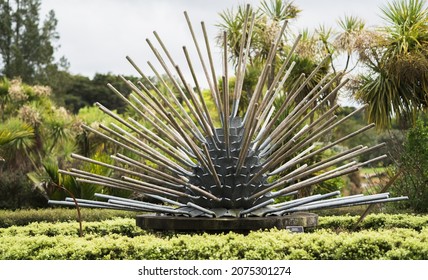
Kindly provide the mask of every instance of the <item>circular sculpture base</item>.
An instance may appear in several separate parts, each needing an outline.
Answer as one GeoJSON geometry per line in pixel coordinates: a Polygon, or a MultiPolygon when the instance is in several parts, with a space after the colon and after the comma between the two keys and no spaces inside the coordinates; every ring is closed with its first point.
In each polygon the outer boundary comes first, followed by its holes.
{"type": "Polygon", "coordinates": [[[316,214],[299,212],[284,216],[253,217],[239,218],[212,218],[196,217],[192,218],[186,217],[164,216],[157,215],[140,215],[136,217],[136,224],[143,229],[150,230],[173,231],[236,231],[238,232],[254,230],[275,228],[280,229],[285,229],[291,226],[300,226],[305,228],[318,226],[318,217],[316,214]]]}

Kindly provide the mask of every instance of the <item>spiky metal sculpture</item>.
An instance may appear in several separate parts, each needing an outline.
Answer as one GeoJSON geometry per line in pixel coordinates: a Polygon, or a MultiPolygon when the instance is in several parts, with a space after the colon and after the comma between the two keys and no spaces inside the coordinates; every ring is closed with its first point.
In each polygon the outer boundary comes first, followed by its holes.
{"type": "MultiPolygon", "coordinates": [[[[338,104],[326,111],[321,110],[322,106],[332,95],[336,95],[345,82],[332,89],[337,77],[328,81],[325,77],[304,98],[297,98],[304,88],[313,78],[329,58],[325,59],[308,77],[301,76],[299,85],[288,92],[283,92],[283,86],[294,66],[291,58],[299,39],[295,43],[270,86],[266,89],[266,81],[286,25],[284,25],[273,43],[265,65],[243,116],[238,116],[238,112],[250,48],[254,17],[247,9],[243,30],[248,32],[241,41],[233,92],[229,92],[229,81],[226,33],[224,37],[222,88],[218,86],[213,60],[205,27],[202,21],[202,27],[208,60],[207,64],[187,14],[185,15],[201,65],[208,83],[216,108],[221,127],[216,129],[214,117],[209,112],[187,49],[182,47],[195,86],[190,86],[180,67],[176,64],[156,32],[154,34],[166,57],[167,61],[147,38],[147,42],[174,86],[170,88],[154,66],[148,62],[163,87],[167,88],[167,96],[157,88],[131,59],[127,58],[149,86],[139,82],[135,84],[123,78],[124,82],[132,92],[127,98],[110,84],[108,86],[152,128],[148,128],[132,118],[124,119],[100,104],[96,104],[102,111],[117,120],[121,124],[99,125],[103,132],[84,125],[85,129],[123,148],[130,156],[120,154],[110,155],[115,163],[110,164],[73,154],[76,159],[109,168],[114,171],[114,176],[109,177],[98,175],[75,169],[59,172],[76,177],[77,181],[133,191],[160,202],[151,203],[98,194],[98,198],[107,198],[109,202],[78,200],[80,206],[148,211],[172,216],[203,217],[227,217],[244,218],[250,216],[280,216],[295,212],[332,207],[377,203],[405,199],[405,197],[389,198],[387,193],[365,196],[361,195],[339,198],[329,198],[340,194],[337,192],[314,195],[276,204],[276,198],[294,194],[299,190],[356,171],[362,166],[384,158],[382,156],[360,163],[352,159],[379,148],[384,144],[371,147],[357,146],[320,161],[315,160],[325,151],[360,133],[372,128],[373,124],[368,125],[339,139],[320,145],[316,142],[365,107],[362,107],[340,120],[335,114],[338,104]],[[286,97],[279,108],[274,108],[274,102],[280,94],[286,97]],[[168,66],[168,60],[179,79],[175,78],[173,72],[168,66]],[[285,115],[285,119],[278,124],[280,118],[285,115]],[[178,99],[174,91],[178,92],[178,99]]],[[[49,201],[53,204],[72,204],[72,202],[49,201]]]]}

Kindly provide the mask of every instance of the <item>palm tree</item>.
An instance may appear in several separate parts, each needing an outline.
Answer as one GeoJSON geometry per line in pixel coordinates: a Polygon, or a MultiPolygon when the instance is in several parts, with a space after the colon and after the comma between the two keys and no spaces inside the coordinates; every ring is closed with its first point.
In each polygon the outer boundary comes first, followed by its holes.
{"type": "MultiPolygon", "coordinates": [[[[255,9],[249,7],[249,22],[253,14],[255,18],[253,31],[251,35],[251,43],[249,47],[247,60],[245,61],[246,65],[245,77],[243,87],[243,94],[241,99],[240,106],[242,108],[246,105],[246,101],[251,97],[262,70],[260,65],[264,65],[272,45],[275,41],[278,34],[286,21],[296,18],[300,10],[294,5],[292,1],[284,0],[263,0],[259,8],[255,9]]],[[[223,32],[227,32],[227,45],[229,53],[229,59],[237,69],[241,44],[240,43],[243,36],[247,36],[250,28],[250,23],[247,24],[247,30],[243,31],[247,10],[246,5],[239,5],[236,10],[232,9],[228,9],[220,13],[221,22],[217,25],[220,29],[219,36],[217,37],[219,45],[223,45],[223,32]]],[[[270,71],[267,77],[267,86],[270,87],[278,70],[276,66],[277,62],[285,57],[287,49],[286,39],[284,36],[280,41],[275,55],[272,60],[270,71]]]]}
{"type": "Polygon", "coordinates": [[[360,88],[356,90],[356,98],[368,104],[368,120],[383,128],[389,127],[394,116],[404,128],[415,122],[413,121],[417,111],[425,110],[428,106],[428,10],[425,6],[425,1],[419,0],[397,0],[382,8],[383,15],[388,24],[382,30],[383,35],[364,51],[364,62],[370,71],[360,77],[360,88]]]}
{"type": "Polygon", "coordinates": [[[12,118],[0,125],[0,156],[4,158],[8,168],[15,170],[19,169],[25,172],[36,166],[32,157],[30,154],[35,145],[35,135],[34,130],[31,126],[17,118],[12,118]]]}
{"type": "MultiPolygon", "coordinates": [[[[259,61],[266,61],[271,45],[275,40],[275,38],[281,29],[284,22],[296,18],[300,11],[291,1],[285,0],[265,0],[260,3],[260,8],[254,10],[249,7],[249,15],[255,14],[255,18],[254,29],[252,35],[250,49],[250,56],[247,62],[252,66],[259,61]]],[[[223,32],[227,31],[227,43],[231,61],[236,65],[239,55],[241,38],[244,34],[243,30],[246,13],[246,5],[239,5],[236,11],[233,9],[228,9],[220,13],[221,22],[217,25],[220,29],[218,40],[219,44],[223,45],[223,32]]],[[[245,35],[248,30],[250,28],[248,23],[245,35]]],[[[276,55],[281,56],[280,51],[276,55]]],[[[285,37],[282,43],[285,44],[285,37]]],[[[280,46],[279,49],[281,49],[285,46],[280,46]]]]}

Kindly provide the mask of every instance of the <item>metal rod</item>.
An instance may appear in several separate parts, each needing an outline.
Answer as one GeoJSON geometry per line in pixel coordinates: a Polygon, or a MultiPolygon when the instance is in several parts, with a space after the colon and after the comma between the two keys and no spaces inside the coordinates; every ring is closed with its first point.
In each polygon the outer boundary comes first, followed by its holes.
{"type": "Polygon", "coordinates": [[[269,95],[266,95],[261,105],[262,106],[258,109],[261,110],[266,106],[265,101],[266,103],[269,99],[271,100],[282,88],[286,80],[290,74],[296,63],[293,61],[291,65],[282,79],[279,83],[280,77],[290,61],[299,42],[302,36],[300,33],[296,38],[291,49],[290,50],[286,58],[274,79],[271,86],[268,91],[271,95],[271,99],[269,95]],[[274,90],[275,88],[276,86],[276,90],[274,90]]]}
{"type": "Polygon", "coordinates": [[[276,56],[276,51],[280,42],[288,22],[286,19],[283,24],[281,29],[277,35],[277,37],[271,47],[268,54],[267,59],[267,60],[260,76],[260,78],[256,86],[256,88],[252,97],[249,104],[249,107],[244,118],[244,120],[245,120],[248,114],[252,114],[252,112],[251,112],[253,104],[257,103],[261,104],[258,101],[261,95],[264,84],[268,76],[269,72],[269,71],[273,71],[274,69],[271,70],[273,61],[275,56],[276,56]]]}
{"type": "Polygon", "coordinates": [[[165,213],[178,214],[190,214],[186,211],[172,209],[168,209],[162,208],[155,206],[145,205],[143,206],[136,202],[127,202],[120,200],[118,200],[110,199],[109,202],[111,204],[123,206],[128,206],[141,208],[143,210],[155,212],[165,213]]]}
{"type": "Polygon", "coordinates": [[[359,168],[357,167],[351,167],[344,170],[342,170],[326,175],[322,174],[314,177],[292,185],[285,188],[279,191],[275,192],[272,193],[271,197],[276,197],[280,196],[285,193],[296,190],[328,180],[355,172],[359,170],[359,168]]]}
{"type": "Polygon", "coordinates": [[[91,132],[96,134],[101,137],[106,139],[116,144],[117,145],[122,147],[129,151],[138,155],[143,158],[150,160],[160,166],[162,166],[174,173],[184,175],[191,175],[191,173],[181,167],[177,166],[171,166],[160,161],[149,157],[138,150],[137,150],[110,137],[92,128],[85,125],[82,125],[82,129],[83,128],[91,132]]]}
{"type": "MultiPolygon", "coordinates": [[[[351,113],[345,117],[334,123],[326,128],[321,127],[319,127],[324,129],[317,133],[315,131],[312,133],[316,135],[314,135],[308,139],[305,140],[299,143],[289,150],[287,145],[287,152],[283,153],[284,148],[286,147],[283,147],[274,154],[270,156],[268,160],[265,160],[270,163],[273,162],[273,164],[269,165],[272,167],[278,164],[282,161],[282,159],[287,157],[291,154],[300,149],[309,143],[312,143],[317,139],[330,132],[331,132],[331,130],[339,125],[345,121],[351,116],[357,112],[361,110],[361,108],[360,108],[351,113]]],[[[330,121],[329,121],[324,124],[325,127],[325,125],[330,123],[330,121]]]]}
{"type": "MultiPolygon", "coordinates": [[[[276,138],[280,138],[284,131],[288,131],[290,126],[300,117],[305,113],[310,106],[313,106],[314,103],[319,97],[323,93],[329,88],[339,75],[338,75],[332,79],[319,91],[315,93],[318,89],[324,83],[328,76],[326,76],[310,91],[288,115],[275,130],[271,133],[270,137],[275,141],[276,138]],[[308,100],[311,96],[311,98],[308,102],[308,100]]],[[[340,86],[335,89],[340,90],[340,86]]],[[[342,82],[342,87],[344,84],[342,82]]],[[[309,117],[309,115],[306,116],[309,117]]]]}
{"type": "MultiPolygon", "coordinates": [[[[257,172],[249,182],[250,183],[258,178],[269,170],[276,167],[294,152],[298,149],[294,148],[297,146],[301,148],[305,145],[297,145],[292,148],[289,147],[294,144],[296,139],[291,139],[289,142],[274,153],[270,155],[262,165],[262,169],[257,172]]],[[[335,120],[335,116],[323,124],[324,125],[319,128],[324,130],[318,133],[309,140],[304,140],[304,144],[312,143],[314,139],[320,138],[325,134],[329,132],[328,128],[324,128],[324,126],[328,125],[335,120]]],[[[315,134],[318,131],[314,131],[315,134]]]]}
{"type": "MultiPolygon", "coordinates": [[[[241,40],[242,40],[241,44],[244,44],[246,37],[247,39],[245,49],[245,53],[240,52],[240,56],[242,56],[241,64],[237,65],[238,69],[238,73],[240,73],[239,80],[237,77],[235,84],[236,92],[235,90],[234,100],[234,104],[232,112],[232,117],[236,117],[238,112],[240,100],[241,99],[242,91],[244,80],[244,75],[246,71],[247,61],[250,51],[250,46],[252,38],[253,29],[255,24],[255,21],[256,13],[252,13],[252,16],[250,26],[248,33],[248,34],[244,33],[241,40]]],[[[249,6],[247,9],[247,13],[249,13],[249,6]]],[[[246,30],[243,31],[246,32],[246,30]]]]}
{"type": "Polygon", "coordinates": [[[371,195],[360,197],[355,198],[350,201],[336,201],[330,202],[327,200],[323,202],[325,203],[321,203],[314,205],[305,206],[305,205],[293,208],[287,210],[287,212],[306,211],[311,211],[313,210],[327,208],[344,206],[348,205],[352,203],[360,203],[374,201],[382,199],[387,199],[389,195],[387,194],[379,194],[375,195],[371,195]]]}
{"type": "Polygon", "coordinates": [[[302,73],[295,83],[294,87],[292,89],[286,99],[281,105],[280,107],[268,123],[266,127],[265,132],[260,135],[259,136],[256,140],[258,143],[255,148],[256,150],[258,149],[260,145],[270,134],[271,130],[280,117],[297,96],[299,92],[297,92],[297,89],[298,85],[305,76],[305,75],[306,74],[302,73]]]}
{"type": "MultiPolygon", "coordinates": [[[[95,204],[91,203],[79,203],[79,207],[91,208],[110,209],[117,210],[136,211],[141,211],[141,209],[139,208],[133,207],[129,207],[114,205],[110,204],[106,205],[95,204]]],[[[75,203],[73,202],[68,201],[64,201],[48,200],[48,204],[53,205],[68,206],[75,207],[75,203]]]]}
{"type": "MultiPolygon", "coordinates": [[[[164,124],[164,123],[143,104],[132,94],[129,95],[131,99],[132,99],[136,102],[142,107],[144,111],[148,113],[158,122],[155,122],[150,119],[146,115],[127,99],[115,88],[111,85],[108,85],[111,90],[123,100],[129,104],[137,113],[152,124],[158,131],[164,135],[173,142],[179,141],[176,139],[166,131],[173,130],[173,129],[164,124]],[[164,126],[164,130],[156,124],[159,123],[164,126]]],[[[120,121],[117,115],[111,112],[110,110],[98,103],[95,104],[106,113],[116,119],[120,121]]],[[[133,91],[134,90],[139,95],[144,99],[143,95],[136,86],[131,83],[127,83],[133,91]]],[[[162,111],[160,115],[165,115],[162,111]]]]}
{"type": "Polygon", "coordinates": [[[329,197],[340,195],[340,191],[334,191],[336,192],[332,192],[325,194],[321,195],[321,194],[306,197],[300,200],[294,200],[275,209],[272,209],[265,212],[265,215],[270,213],[277,212],[281,212],[285,210],[293,208],[301,205],[305,205],[310,202],[318,201],[329,197]]]}
{"type": "MultiPolygon", "coordinates": [[[[165,104],[169,107],[169,111],[173,113],[180,121],[191,134],[197,139],[201,142],[204,142],[205,140],[202,135],[202,134],[193,121],[189,115],[185,110],[169,87],[166,83],[153,65],[149,62],[147,62],[150,67],[155,74],[162,83],[167,90],[169,94],[172,98],[175,105],[181,110],[181,115],[174,107],[163,95],[163,94],[158,91],[156,92],[158,97],[160,97],[165,104]]],[[[166,112],[165,108],[162,107],[162,109],[166,112]]]]}
{"type": "MultiPolygon", "coordinates": [[[[294,184],[274,193],[272,193],[271,197],[276,197],[281,195],[282,194],[300,189],[309,185],[311,185],[334,178],[350,173],[354,172],[358,170],[358,168],[354,167],[348,169],[326,176],[322,174],[295,184],[294,184]]],[[[274,189],[283,186],[278,184],[279,185],[274,185],[269,187],[250,196],[248,199],[255,199],[264,195],[274,189]]]]}
{"type": "Polygon", "coordinates": [[[126,142],[134,146],[143,152],[147,154],[145,157],[155,163],[160,163],[165,166],[169,166],[178,170],[184,170],[182,166],[179,165],[163,155],[159,152],[138,139],[122,129],[117,126],[113,124],[112,125],[115,129],[119,130],[121,133],[113,130],[102,124],[100,124],[100,128],[104,130],[126,142]]]}
{"type": "MultiPolygon", "coordinates": [[[[186,161],[189,165],[193,167],[196,166],[195,164],[190,157],[188,153],[185,153],[186,149],[180,150],[176,148],[167,142],[162,138],[148,129],[132,118],[128,116],[128,118],[131,122],[145,133],[153,138],[149,141],[155,141],[161,143],[165,146],[165,148],[170,150],[170,152],[178,155],[182,157],[182,159],[186,161]]],[[[194,158],[194,154],[191,154],[192,158],[194,158]]]]}
{"type": "MultiPolygon", "coordinates": [[[[149,142],[177,161],[186,166],[192,168],[196,166],[193,162],[185,160],[181,155],[175,153],[161,145],[150,137],[145,134],[141,133],[138,129],[128,123],[124,121],[125,125],[149,142]]],[[[150,152],[158,155],[158,157],[161,157],[169,161],[170,160],[166,158],[156,150],[140,140],[128,132],[119,127],[115,124],[111,122],[111,126],[122,133],[126,135],[140,145],[138,147],[146,151],[146,150],[150,152]]],[[[100,125],[101,128],[105,127],[104,125],[100,125]]],[[[110,130],[108,127],[106,130],[110,130]]]]}
{"type": "Polygon", "coordinates": [[[168,120],[165,122],[169,123],[164,125],[163,120],[160,119],[154,114],[132,94],[130,94],[131,99],[132,99],[142,107],[153,119],[153,120],[144,113],[143,118],[156,128],[158,133],[162,136],[164,136],[172,143],[182,148],[185,153],[191,158],[195,158],[187,144],[182,138],[177,135],[179,135],[168,118],[166,117],[168,120]],[[163,126],[161,127],[157,124],[158,123],[163,126]]]}
{"type": "Polygon", "coordinates": [[[248,22],[250,11],[250,6],[251,5],[247,4],[245,12],[244,22],[243,25],[242,34],[240,42],[240,47],[238,55],[237,67],[235,83],[233,95],[232,110],[231,118],[236,117],[238,109],[239,104],[238,93],[239,88],[238,83],[238,81],[243,80],[241,67],[243,59],[244,53],[243,55],[244,49],[245,41],[247,30],[248,22]]]}
{"type": "Polygon", "coordinates": [[[74,172],[67,171],[63,170],[59,170],[59,173],[83,179],[113,184],[119,187],[129,187],[135,190],[144,190],[146,191],[151,189],[174,195],[179,196],[189,197],[189,195],[183,192],[164,187],[149,183],[144,182],[137,180],[135,180],[131,183],[116,179],[83,171],[74,169],[74,172]]]}
{"type": "Polygon", "coordinates": [[[207,122],[205,116],[204,118],[203,110],[197,100],[194,93],[192,88],[191,87],[186,81],[183,74],[178,66],[177,65],[176,70],[193,103],[193,107],[191,104],[188,104],[189,109],[195,113],[198,117],[197,118],[199,124],[203,129],[206,135],[212,139],[213,143],[215,143],[212,130],[210,126],[207,122]]]}
{"type": "MultiPolygon", "coordinates": [[[[193,107],[179,85],[161,56],[157,50],[153,45],[149,39],[145,39],[157,59],[166,73],[173,85],[176,89],[181,97],[184,101],[192,114],[200,124],[201,121],[195,111],[193,107]]],[[[193,127],[200,138],[203,139],[203,136],[199,129],[195,124],[190,116],[175,96],[175,94],[171,91],[166,83],[161,79],[160,79],[166,88],[167,88],[170,95],[175,103],[179,108],[182,114],[187,120],[189,124],[193,127]]],[[[154,69],[150,62],[150,68],[154,69]]],[[[177,69],[178,66],[174,64],[174,67],[177,69]]],[[[168,50],[164,49],[165,53],[168,50]]],[[[159,76],[156,72],[155,70],[156,75],[159,76]]]]}
{"type": "Polygon", "coordinates": [[[224,104],[222,104],[222,99],[221,101],[220,93],[218,87],[218,83],[216,82],[217,78],[215,71],[215,67],[213,61],[210,45],[207,33],[205,26],[205,24],[202,20],[201,25],[201,26],[205,43],[208,57],[209,64],[210,66],[213,83],[214,87],[215,95],[218,102],[218,103],[215,104],[218,106],[219,116],[221,121],[224,122],[224,120],[222,120],[222,116],[221,112],[223,112],[224,108],[224,104]]]}
{"type": "Polygon", "coordinates": [[[188,206],[192,208],[196,209],[200,211],[213,216],[213,217],[217,217],[216,216],[215,212],[214,212],[203,207],[195,204],[191,202],[188,202],[187,205],[188,206]]]}
{"type": "Polygon", "coordinates": [[[240,212],[240,216],[242,217],[242,216],[250,213],[254,211],[263,207],[265,207],[273,203],[274,203],[274,199],[270,199],[266,201],[265,201],[254,206],[250,208],[244,210],[240,212]]]}
{"type": "MultiPolygon", "coordinates": [[[[360,129],[341,138],[317,150],[299,159],[294,163],[296,164],[301,163],[301,162],[321,153],[338,144],[358,134],[362,133],[371,128],[374,127],[374,124],[370,124],[360,129]]],[[[360,146],[357,146],[350,150],[349,151],[354,151],[354,149],[359,149],[360,146]]],[[[345,154],[348,151],[343,152],[335,156],[342,156],[344,152],[345,154]]]]}
{"type": "Polygon", "coordinates": [[[221,113],[220,108],[219,101],[217,97],[215,89],[213,85],[213,83],[209,76],[208,72],[207,67],[204,60],[197,40],[190,20],[188,15],[186,11],[184,13],[188,27],[191,33],[192,39],[196,48],[200,62],[202,66],[205,76],[207,81],[215,104],[218,111],[218,115],[220,119],[221,117],[221,113]]]}
{"type": "MultiPolygon", "coordinates": [[[[129,202],[133,204],[137,204],[143,206],[141,207],[147,206],[156,207],[160,209],[165,208],[163,209],[170,210],[175,210],[175,208],[169,206],[153,204],[153,203],[144,202],[120,197],[111,196],[109,199],[121,201],[126,202],[124,203],[129,202]]],[[[102,205],[112,205],[108,202],[103,202],[91,200],[83,199],[77,199],[76,198],[77,202],[90,203],[102,205]]],[[[65,201],[73,201],[73,199],[69,197],[66,197],[65,201]]]]}
{"type": "MultiPolygon", "coordinates": [[[[159,178],[157,178],[150,176],[134,171],[133,171],[113,165],[98,161],[85,157],[76,154],[72,154],[71,157],[77,159],[94,164],[118,171],[131,175],[139,177],[146,180],[153,179],[160,183],[159,178]]],[[[171,185],[181,184],[182,182],[177,180],[175,177],[171,176],[164,176],[166,177],[162,177],[164,183],[171,185]],[[173,182],[176,184],[171,184],[173,182]]]]}
{"type": "Polygon", "coordinates": [[[115,154],[117,155],[111,155],[110,157],[115,160],[122,163],[141,169],[155,176],[160,179],[166,179],[172,182],[174,182],[178,184],[182,184],[184,185],[188,183],[182,179],[181,178],[183,177],[173,176],[162,171],[144,164],[119,153],[115,154]]]}
{"type": "Polygon", "coordinates": [[[174,120],[172,116],[169,112],[168,115],[173,123],[175,123],[175,126],[178,131],[188,144],[198,159],[200,164],[208,171],[210,170],[208,165],[207,160],[201,153],[199,149],[192,139],[190,139],[178,124],[175,119],[174,120]]]}
{"type": "Polygon", "coordinates": [[[230,124],[230,111],[229,88],[228,74],[227,51],[227,32],[223,32],[223,79],[222,77],[223,83],[223,120],[224,120],[223,124],[224,134],[223,132],[226,153],[226,157],[229,158],[231,157],[230,144],[229,130],[230,124]]]}
{"type": "MultiPolygon", "coordinates": [[[[94,196],[100,198],[108,200],[109,199],[122,200],[126,201],[144,203],[142,202],[136,201],[132,199],[128,199],[116,196],[103,194],[99,193],[95,193],[94,196]]],[[[160,200],[180,207],[185,206],[185,204],[180,203],[176,201],[160,197],[161,198],[164,200],[160,200]]],[[[157,195],[153,195],[145,194],[145,196],[148,196],[152,198],[158,197],[157,195]]],[[[167,207],[173,209],[175,209],[172,207],[168,207],[170,206],[163,205],[163,207],[167,207]]]]}
{"type": "MultiPolygon", "coordinates": [[[[263,112],[259,113],[258,111],[257,116],[258,114],[263,121],[266,118],[266,123],[266,127],[268,123],[271,117],[271,116],[267,118],[266,117],[266,115],[271,109],[273,105],[273,103],[277,98],[283,88],[283,84],[284,85],[296,63],[293,61],[292,63],[278,85],[277,86],[275,90],[274,89],[274,83],[271,88],[273,92],[270,97],[268,102],[268,96],[262,101],[267,103],[261,105],[263,106],[261,106],[258,110],[263,112]]],[[[260,138],[258,136],[256,139],[260,138]]],[[[283,67],[285,64],[284,62],[283,67]]]]}
{"type": "Polygon", "coordinates": [[[204,114],[205,117],[218,144],[218,142],[219,142],[215,127],[206,103],[202,92],[201,90],[193,67],[186,47],[182,47],[185,54],[186,60],[188,64],[191,73],[194,81],[195,83],[196,91],[199,96],[199,101],[201,102],[204,114]]]}

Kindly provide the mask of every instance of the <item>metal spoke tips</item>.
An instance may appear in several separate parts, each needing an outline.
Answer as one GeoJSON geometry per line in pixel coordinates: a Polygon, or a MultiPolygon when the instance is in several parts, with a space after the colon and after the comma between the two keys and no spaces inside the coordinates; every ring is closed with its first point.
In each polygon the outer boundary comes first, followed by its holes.
{"type": "MultiPolygon", "coordinates": [[[[183,47],[189,79],[175,62],[158,34],[154,32],[159,49],[147,38],[147,42],[162,68],[159,72],[152,63],[148,64],[159,82],[156,86],[128,56],[127,59],[143,79],[136,84],[122,77],[124,84],[132,91],[129,95],[121,92],[109,84],[108,87],[126,103],[135,117],[122,117],[97,102],[100,110],[117,121],[95,129],[89,126],[83,128],[118,147],[121,152],[112,155],[109,163],[74,154],[75,159],[111,170],[109,177],[75,169],[59,171],[64,175],[73,176],[79,182],[132,191],[145,199],[135,200],[96,193],[97,200],[76,199],[81,207],[105,208],[147,212],[152,214],[137,217],[137,223],[142,227],[155,229],[222,230],[254,229],[292,225],[300,213],[319,209],[388,202],[407,199],[407,197],[390,198],[388,193],[340,197],[340,191],[303,196],[303,190],[334,178],[355,172],[363,166],[385,158],[385,155],[362,162],[357,161],[359,157],[383,146],[383,144],[372,147],[358,146],[344,150],[341,143],[375,126],[371,124],[334,140],[334,128],[346,124],[347,120],[365,107],[361,107],[346,117],[338,118],[335,113],[339,106],[331,103],[331,96],[335,96],[344,84],[341,73],[335,77],[327,76],[316,83],[314,79],[330,58],[326,58],[306,78],[303,74],[295,81],[290,81],[293,67],[293,53],[299,41],[299,36],[284,58],[275,60],[286,23],[276,36],[251,96],[244,91],[246,67],[250,56],[250,46],[255,17],[247,6],[243,30],[246,34],[240,42],[238,59],[235,66],[234,85],[228,84],[232,76],[229,72],[227,34],[223,34],[222,74],[218,77],[204,22],[201,23],[203,40],[198,40],[186,12],[185,16],[197,55],[198,67],[202,69],[208,88],[210,107],[201,88],[193,62],[187,48],[183,47]],[[325,153],[340,145],[341,151],[325,153]],[[279,68],[272,77],[271,67],[279,68]]],[[[48,201],[52,204],[75,205],[70,198],[65,201],[48,201]]]]}

